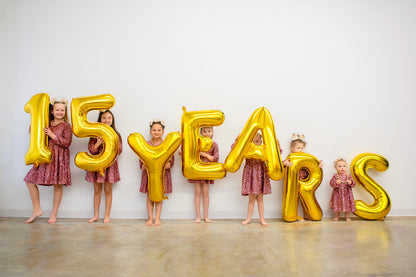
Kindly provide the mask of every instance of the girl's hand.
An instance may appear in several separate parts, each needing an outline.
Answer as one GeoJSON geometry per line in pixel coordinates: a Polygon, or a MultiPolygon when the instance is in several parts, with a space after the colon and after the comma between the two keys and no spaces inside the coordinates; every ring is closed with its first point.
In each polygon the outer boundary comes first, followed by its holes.
{"type": "Polygon", "coordinates": [[[42,130],[44,130],[44,133],[53,139],[56,139],[56,136],[49,127],[46,127],[42,130]]]}
{"type": "Polygon", "coordinates": [[[352,184],[352,181],[351,180],[347,180],[347,184],[350,185],[352,184]]]}
{"type": "Polygon", "coordinates": [[[96,149],[105,142],[103,140],[101,137],[97,137],[97,141],[94,146],[95,150],[96,149]]]}
{"type": "Polygon", "coordinates": [[[341,184],[341,180],[339,178],[336,180],[336,184],[339,184],[337,185],[341,184]]]}
{"type": "Polygon", "coordinates": [[[323,168],[323,162],[321,159],[319,162],[319,168],[323,168]]]}
{"type": "Polygon", "coordinates": [[[293,165],[293,163],[288,160],[285,160],[283,163],[284,166],[289,167],[293,165]]]}
{"type": "Polygon", "coordinates": [[[204,152],[200,152],[199,156],[200,154],[200,158],[201,157],[209,158],[209,155],[208,154],[204,152]]]}
{"type": "Polygon", "coordinates": [[[169,161],[165,166],[164,168],[166,169],[170,169],[171,167],[171,165],[169,161]]]}

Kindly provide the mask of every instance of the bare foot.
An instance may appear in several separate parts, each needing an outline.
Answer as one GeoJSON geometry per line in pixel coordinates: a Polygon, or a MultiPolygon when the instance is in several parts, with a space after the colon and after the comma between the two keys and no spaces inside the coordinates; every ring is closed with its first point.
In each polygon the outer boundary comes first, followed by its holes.
{"type": "Polygon", "coordinates": [[[211,220],[209,218],[205,218],[204,221],[207,223],[211,223],[211,220]]]}
{"type": "Polygon", "coordinates": [[[94,216],[94,217],[89,219],[88,222],[89,223],[91,223],[99,220],[99,217],[94,216]]]}
{"type": "Polygon", "coordinates": [[[104,221],[104,223],[110,223],[111,222],[110,218],[106,218],[105,216],[104,221]]]}
{"type": "Polygon", "coordinates": [[[56,223],[57,219],[55,218],[49,218],[48,223],[49,224],[51,224],[56,223]]]}
{"type": "Polygon", "coordinates": [[[147,226],[152,226],[153,225],[152,221],[154,221],[152,219],[148,219],[145,224],[147,226]]]}
{"type": "Polygon", "coordinates": [[[242,224],[242,225],[246,225],[251,223],[251,219],[247,219],[243,221],[242,224]]]}
{"type": "Polygon", "coordinates": [[[346,218],[347,223],[348,222],[351,222],[351,219],[350,218],[346,218]]]}
{"type": "Polygon", "coordinates": [[[199,218],[197,218],[193,221],[196,223],[201,223],[201,219],[199,218]]]}
{"type": "Polygon", "coordinates": [[[43,211],[41,210],[36,212],[34,211],[32,215],[29,219],[24,222],[25,223],[32,223],[39,217],[43,215],[43,211]]]}
{"type": "Polygon", "coordinates": [[[339,219],[339,217],[335,217],[334,220],[334,221],[338,221],[339,219]]]}
{"type": "Polygon", "coordinates": [[[269,224],[263,219],[260,220],[261,225],[266,226],[269,224]]]}
{"type": "Polygon", "coordinates": [[[156,218],[154,226],[158,226],[162,225],[161,221],[157,219],[156,218]]]}
{"type": "Polygon", "coordinates": [[[303,218],[299,216],[297,216],[296,221],[303,222],[305,222],[304,218],[303,218]]]}

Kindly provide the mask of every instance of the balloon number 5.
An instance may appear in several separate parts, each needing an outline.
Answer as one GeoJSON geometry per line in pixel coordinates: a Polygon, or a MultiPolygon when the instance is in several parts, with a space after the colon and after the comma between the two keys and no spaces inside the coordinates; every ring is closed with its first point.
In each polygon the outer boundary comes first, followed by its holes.
{"type": "Polygon", "coordinates": [[[74,98],[71,103],[71,112],[73,133],[78,137],[82,138],[87,137],[100,137],[104,140],[103,150],[100,154],[94,155],[84,152],[78,153],[75,158],[75,163],[79,168],[91,171],[101,172],[99,173],[104,176],[104,170],[110,166],[116,159],[118,152],[118,137],[113,128],[102,123],[98,122],[91,122],[87,120],[87,115],[89,111],[94,110],[109,109],[114,106],[115,100],[113,96],[109,94],[102,95],[92,96],[86,97],[74,98]]]}

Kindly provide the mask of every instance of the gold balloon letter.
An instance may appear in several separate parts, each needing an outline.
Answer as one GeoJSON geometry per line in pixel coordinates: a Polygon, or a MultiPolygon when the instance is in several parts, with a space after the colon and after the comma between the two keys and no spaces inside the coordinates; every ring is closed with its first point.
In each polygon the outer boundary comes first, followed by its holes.
{"type": "Polygon", "coordinates": [[[97,155],[92,155],[86,152],[81,152],[76,155],[75,159],[75,163],[79,168],[91,171],[95,171],[99,172],[103,175],[104,170],[110,166],[116,159],[118,152],[118,137],[113,128],[102,123],[98,122],[91,122],[87,120],[87,113],[92,110],[109,109],[114,106],[115,100],[113,96],[109,94],[105,94],[103,95],[92,96],[86,97],[74,98],[71,103],[71,112],[73,133],[78,137],[84,138],[85,137],[101,137],[104,141],[103,151],[97,155]]]}
{"type": "Polygon", "coordinates": [[[183,174],[186,178],[203,180],[210,179],[220,179],[225,177],[226,172],[222,163],[213,162],[209,163],[201,162],[199,152],[204,151],[208,151],[212,146],[212,141],[210,138],[202,137],[199,133],[200,128],[203,127],[217,126],[222,124],[224,120],[224,114],[220,111],[215,110],[187,112],[184,106],[183,108],[183,115],[181,120],[182,138],[182,170],[183,174]]]}
{"type": "Polygon", "coordinates": [[[356,212],[353,213],[364,219],[373,220],[383,219],[389,212],[391,208],[391,201],[386,191],[370,177],[368,176],[367,171],[370,167],[382,172],[387,170],[389,166],[388,161],[383,157],[379,155],[370,153],[363,153],[354,158],[351,164],[351,171],[359,184],[363,186],[365,190],[373,196],[374,200],[373,204],[369,205],[361,200],[356,200],[356,212]]]}
{"type": "Polygon", "coordinates": [[[237,140],[233,148],[227,157],[224,164],[225,169],[229,172],[236,172],[240,167],[244,158],[258,159],[266,162],[269,177],[274,180],[279,180],[284,176],[283,171],[283,167],[280,155],[280,150],[278,145],[273,122],[270,112],[266,108],[262,107],[257,109],[256,109],[247,122],[243,130],[237,140]],[[263,145],[259,146],[254,145],[252,142],[258,130],[261,130],[263,137],[263,145]]]}
{"type": "Polygon", "coordinates": [[[181,144],[181,136],[178,132],[173,132],[168,134],[163,142],[158,146],[152,146],[147,143],[141,134],[135,133],[129,135],[128,142],[133,151],[136,153],[146,166],[147,170],[149,197],[151,202],[159,202],[167,198],[164,194],[164,177],[165,165],[170,159],[181,144]]]}
{"type": "Polygon", "coordinates": [[[49,126],[49,102],[50,104],[49,96],[45,93],[41,93],[35,95],[28,101],[24,107],[25,112],[30,113],[31,117],[30,143],[29,148],[25,156],[26,165],[30,164],[34,164],[35,167],[42,163],[49,163],[52,157],[52,153],[48,147],[48,138],[45,134],[43,130],[45,127],[49,126]]]}
{"type": "Polygon", "coordinates": [[[315,220],[321,220],[322,216],[322,211],[315,197],[315,192],[321,183],[323,176],[322,170],[319,166],[319,162],[317,158],[307,153],[293,153],[288,156],[288,158],[294,165],[285,168],[285,176],[283,198],[283,207],[282,212],[284,220],[290,222],[296,221],[298,197],[300,197],[301,202],[308,219],[315,220]],[[309,172],[309,176],[303,180],[299,180],[299,173],[302,168],[309,172]]]}

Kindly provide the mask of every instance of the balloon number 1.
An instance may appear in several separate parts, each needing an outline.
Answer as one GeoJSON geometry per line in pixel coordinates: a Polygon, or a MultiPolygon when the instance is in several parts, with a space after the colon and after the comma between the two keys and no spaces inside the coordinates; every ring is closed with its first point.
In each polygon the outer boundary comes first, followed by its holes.
{"type": "Polygon", "coordinates": [[[24,111],[31,114],[30,143],[29,148],[25,156],[25,160],[26,164],[34,164],[35,167],[42,163],[49,163],[52,157],[52,153],[48,147],[48,138],[45,134],[43,130],[45,127],[49,126],[49,105],[50,101],[49,96],[45,93],[41,93],[35,95],[28,101],[24,107],[24,111]]]}
{"type": "Polygon", "coordinates": [[[116,159],[118,152],[118,137],[113,128],[102,123],[98,122],[91,122],[87,120],[87,113],[92,110],[109,109],[114,106],[115,100],[113,96],[108,94],[94,96],[77,98],[73,99],[71,103],[71,112],[73,133],[78,137],[100,137],[103,139],[104,143],[103,151],[97,155],[93,155],[83,152],[78,153],[75,158],[75,164],[80,168],[85,170],[98,172],[102,175],[104,175],[104,170],[110,166],[116,159]]]}

